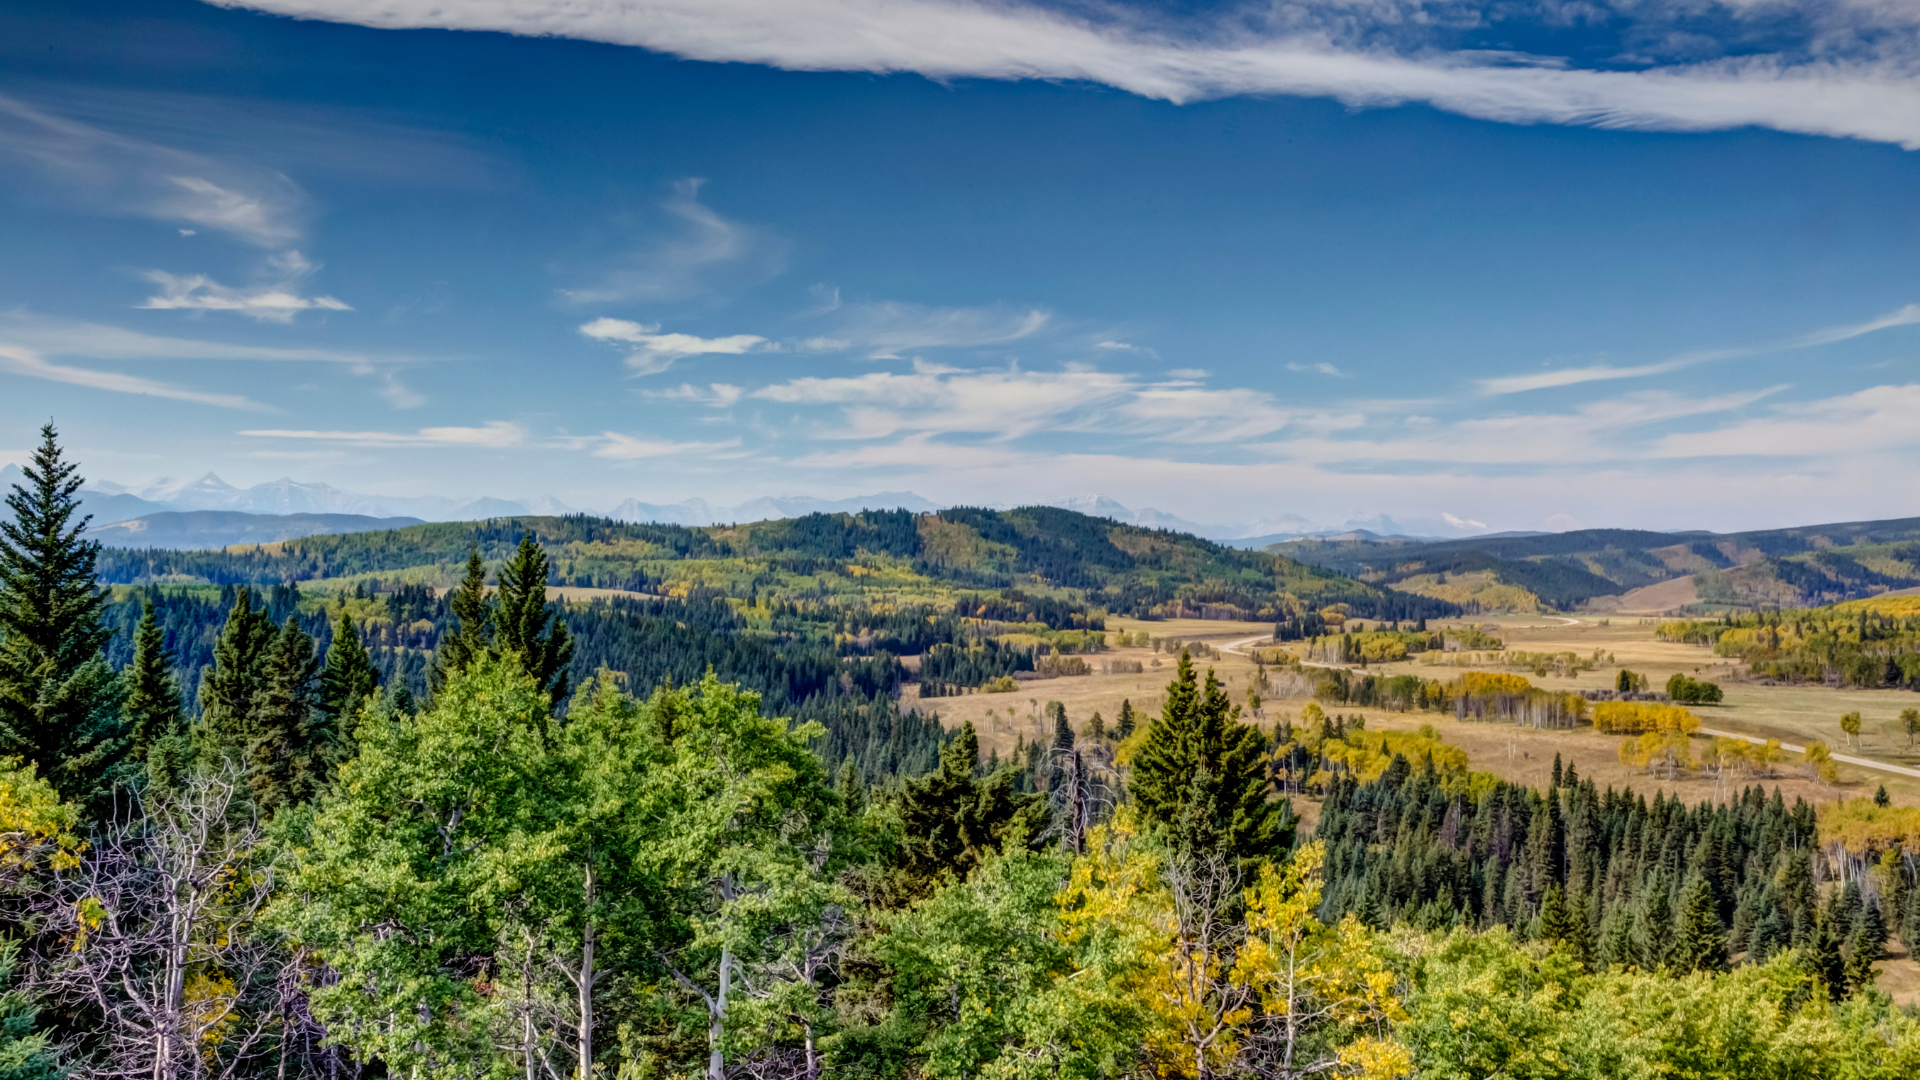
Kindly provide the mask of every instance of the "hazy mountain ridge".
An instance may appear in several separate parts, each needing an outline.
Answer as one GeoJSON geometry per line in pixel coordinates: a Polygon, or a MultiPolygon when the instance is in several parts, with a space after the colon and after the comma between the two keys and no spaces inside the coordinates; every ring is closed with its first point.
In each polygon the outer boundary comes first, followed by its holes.
{"type": "Polygon", "coordinates": [[[1376,584],[1465,603],[1473,602],[1468,589],[1494,584],[1521,589],[1549,607],[1607,606],[1609,599],[1665,582],[1691,581],[1695,593],[1677,606],[1715,609],[1807,606],[1860,598],[1920,586],[1920,518],[1822,524],[1731,533],[1590,529],[1548,534],[1505,534],[1431,542],[1360,536],[1294,540],[1269,545],[1263,549],[1376,584]]]}

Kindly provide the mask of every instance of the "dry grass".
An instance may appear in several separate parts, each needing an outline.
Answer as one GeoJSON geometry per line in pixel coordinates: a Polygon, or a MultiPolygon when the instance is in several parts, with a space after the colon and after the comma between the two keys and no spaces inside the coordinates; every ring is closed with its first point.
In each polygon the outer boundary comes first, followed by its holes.
{"type": "MultiPolygon", "coordinates": [[[[1709,727],[1802,743],[1818,738],[1847,753],[1837,718],[1856,709],[1866,717],[1865,746],[1851,753],[1896,764],[1920,767],[1920,755],[1892,732],[1900,709],[1920,705],[1920,697],[1901,691],[1865,691],[1729,682],[1733,669],[1703,647],[1654,641],[1656,619],[1614,616],[1565,616],[1513,615],[1429,625],[1497,625],[1511,649],[1539,652],[1571,651],[1586,657],[1599,648],[1614,661],[1572,677],[1527,675],[1537,686],[1567,690],[1611,687],[1621,666],[1646,675],[1657,687],[1675,672],[1722,682],[1727,696],[1723,706],[1696,709],[1709,727]]],[[[1330,706],[1329,712],[1363,712],[1370,727],[1411,727],[1433,722],[1448,742],[1466,749],[1473,767],[1516,781],[1544,784],[1556,752],[1599,784],[1676,793],[1691,801],[1727,795],[1709,778],[1654,778],[1633,772],[1618,761],[1619,737],[1598,735],[1591,730],[1539,731],[1453,720],[1431,713],[1395,714],[1330,706]]],[[[1088,658],[1092,661],[1135,658],[1147,665],[1144,674],[1071,677],[1021,683],[1017,692],[936,699],[927,702],[948,726],[973,721],[984,747],[1007,755],[1021,735],[1030,740],[1051,736],[1043,715],[1046,702],[1060,700],[1079,729],[1097,709],[1110,726],[1125,698],[1142,714],[1157,714],[1175,659],[1146,649],[1119,649],[1088,658]]],[[[1762,782],[1816,802],[1868,794],[1881,782],[1899,802],[1920,802],[1920,780],[1841,764],[1839,784],[1823,787],[1783,768],[1762,782]]],[[[1109,629],[1222,645],[1271,633],[1271,624],[1178,620],[1151,623],[1111,617],[1109,629]]],[[[1238,701],[1243,701],[1255,667],[1249,658],[1231,654],[1199,664],[1214,669],[1238,701]]],[[[1456,678],[1461,670],[1402,662],[1372,667],[1374,674],[1416,673],[1428,678],[1456,678]]],[[[1298,716],[1306,698],[1265,701],[1260,724],[1298,716]]]]}

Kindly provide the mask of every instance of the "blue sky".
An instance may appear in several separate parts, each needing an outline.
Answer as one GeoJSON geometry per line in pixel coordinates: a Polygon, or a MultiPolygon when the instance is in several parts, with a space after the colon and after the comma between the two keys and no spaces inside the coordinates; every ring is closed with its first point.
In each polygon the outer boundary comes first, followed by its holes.
{"type": "Polygon", "coordinates": [[[375,493],[558,498],[575,506],[910,489],[942,502],[1035,502],[1092,490],[1207,522],[1376,514],[1517,529],[1605,525],[1730,528],[1920,514],[1920,10],[1909,4],[1663,3],[1139,5],[768,0],[257,0],[228,4],[15,0],[0,18],[0,459],[17,460],[50,415],[94,474],[126,483],[213,470],[241,485],[287,475],[375,493]]]}

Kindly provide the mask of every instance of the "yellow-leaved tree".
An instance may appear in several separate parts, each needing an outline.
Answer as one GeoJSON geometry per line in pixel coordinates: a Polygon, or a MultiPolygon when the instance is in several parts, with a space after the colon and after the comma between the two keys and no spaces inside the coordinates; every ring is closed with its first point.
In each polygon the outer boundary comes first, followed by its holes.
{"type": "Polygon", "coordinates": [[[1252,991],[1264,1019],[1257,1036],[1268,1062],[1267,1074],[1284,1080],[1330,1074],[1384,1080],[1412,1072],[1411,1053],[1391,1036],[1388,1025],[1406,1018],[1395,991],[1397,977],[1387,964],[1375,935],[1350,914],[1333,926],[1324,925],[1315,915],[1321,901],[1322,843],[1306,844],[1285,866],[1265,866],[1257,883],[1246,891],[1246,936],[1229,977],[1252,991]]]}

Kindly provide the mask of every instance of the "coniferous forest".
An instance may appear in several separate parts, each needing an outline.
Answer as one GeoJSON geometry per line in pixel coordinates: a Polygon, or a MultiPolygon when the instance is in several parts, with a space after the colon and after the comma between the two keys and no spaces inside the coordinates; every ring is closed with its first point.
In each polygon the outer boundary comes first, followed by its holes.
{"type": "MultiPolygon", "coordinates": [[[[393,542],[426,546],[459,584],[432,590],[371,539],[323,538],[305,553],[193,554],[110,586],[75,500],[80,477],[48,425],[0,532],[0,1076],[27,1078],[351,1077],[732,1078],[1722,1077],[1903,1078],[1920,1074],[1920,1019],[1874,989],[1875,960],[1920,942],[1920,817],[1881,798],[1819,808],[1756,787],[1707,805],[1605,788],[1557,765],[1544,791],[1477,774],[1432,732],[1385,734],[1311,706],[1299,724],[1251,724],[1213,674],[1180,655],[1159,713],[1100,727],[1055,710],[1052,738],[1006,764],[982,755],[976,732],[897,705],[909,655],[935,684],[966,687],[1099,647],[1103,602],[1252,608],[1308,637],[1318,628],[1268,583],[1206,588],[1110,553],[1070,518],[966,511],[932,524],[901,515],[781,523],[784,566],[700,586],[657,561],[629,566],[619,587],[587,567],[589,522],[561,538],[434,528],[393,542]],[[933,602],[833,603],[823,565],[890,553],[874,575],[962,564],[933,602]],[[1005,567],[926,542],[963,524],[1005,567]],[[559,599],[560,584],[654,594],[559,599]],[[1029,645],[989,644],[970,629],[985,621],[1029,645]]],[[[673,530],[617,544],[722,544],[706,532],[673,530]]],[[[1369,595],[1351,579],[1324,578],[1333,595],[1369,595]]]]}

